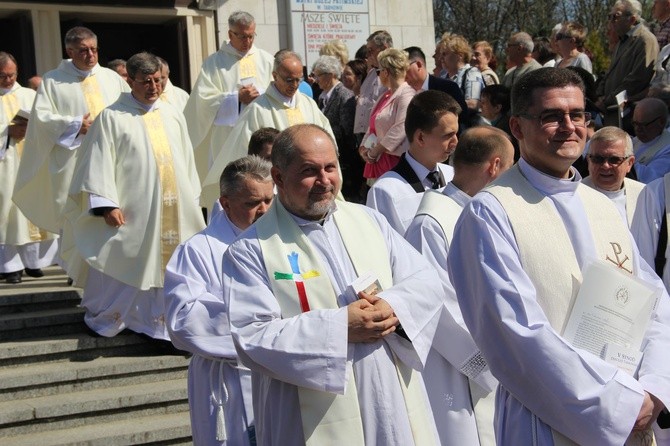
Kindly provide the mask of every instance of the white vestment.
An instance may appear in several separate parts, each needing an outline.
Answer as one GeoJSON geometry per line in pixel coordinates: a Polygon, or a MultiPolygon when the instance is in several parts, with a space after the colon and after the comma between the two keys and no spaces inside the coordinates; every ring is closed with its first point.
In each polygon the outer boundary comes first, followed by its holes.
{"type": "MultiPolygon", "coordinates": [[[[409,182],[398,173],[392,170],[383,174],[373,185],[368,192],[366,205],[378,211],[384,215],[392,226],[399,234],[403,235],[414,217],[421,201],[423,193],[417,192],[409,182]]],[[[411,155],[407,151],[406,156],[417,177],[422,183],[424,190],[430,189],[430,183],[426,178],[429,170],[422,166],[418,167],[418,161],[409,161],[411,155]]],[[[437,166],[445,186],[453,177],[453,167],[439,162],[437,166]]]]}
{"type": "Polygon", "coordinates": [[[75,68],[70,60],[63,60],[58,68],[45,74],[36,95],[26,136],[24,153],[22,157],[15,187],[13,199],[28,218],[39,227],[58,234],[62,228],[64,216],[63,214],[76,161],[77,150],[83,138],[78,134],[84,115],[91,112],[90,106],[94,104],[100,110],[117,100],[121,92],[129,91],[129,86],[115,71],[96,65],[87,77],[75,68]],[[95,81],[89,90],[89,104],[81,86],[92,80],[95,81]]]}
{"type": "Polygon", "coordinates": [[[636,159],[634,165],[637,180],[646,184],[662,176],[670,171],[670,130],[666,129],[658,137],[653,140],[646,143],[641,142],[637,137],[633,138],[633,146],[636,159]]]}
{"type": "Polygon", "coordinates": [[[223,255],[229,245],[241,231],[231,222],[219,204],[218,212],[213,216],[207,228],[192,237],[176,249],[166,269],[165,279],[166,323],[171,340],[176,347],[193,354],[189,367],[188,387],[192,431],[194,444],[200,446],[249,445],[248,429],[254,424],[251,391],[251,372],[237,363],[237,356],[230,332],[227,308],[223,298],[222,277],[222,267],[223,255]],[[224,411],[226,441],[217,439],[217,419],[219,407],[224,411]]]}
{"type": "Polygon", "coordinates": [[[0,273],[16,272],[28,268],[36,269],[48,266],[54,263],[57,255],[58,243],[55,235],[39,229],[30,222],[12,201],[12,195],[23,150],[23,141],[18,141],[9,137],[8,131],[10,123],[19,110],[30,111],[34,100],[35,94],[34,90],[22,87],[16,81],[11,90],[0,97],[0,273]],[[10,117],[7,113],[13,113],[10,117]]]}
{"type": "Polygon", "coordinates": [[[189,98],[189,94],[182,89],[176,86],[168,79],[164,90],[160,97],[162,101],[166,102],[175,107],[180,111],[184,111],[187,102],[189,98]]]}
{"type": "MultiPolygon", "coordinates": [[[[492,399],[494,390],[497,384],[470,335],[461,314],[456,296],[448,274],[447,266],[447,258],[451,233],[447,235],[440,224],[433,216],[422,213],[414,217],[404,236],[436,269],[440,276],[446,298],[433,346],[428,356],[423,375],[442,445],[495,445],[495,439],[493,433],[493,401],[489,402],[488,419],[485,426],[477,425],[473,411],[473,399],[470,392],[470,387],[477,386],[477,396],[492,399]]],[[[450,182],[441,193],[456,205],[442,210],[451,212],[457,207],[461,208],[469,202],[471,197],[459,189],[450,182]]]]}
{"type": "Polygon", "coordinates": [[[81,283],[88,272],[82,304],[87,310],[85,319],[91,328],[104,336],[113,336],[126,327],[162,339],[168,339],[164,316],[163,282],[164,266],[177,245],[205,227],[198,205],[199,186],[183,113],[157,100],[149,112],[128,93],[123,93],[117,102],[105,109],[95,121],[82,145],[73,178],[66,212],[68,220],[64,230],[62,248],[70,276],[81,283]],[[92,215],[90,208],[100,207],[92,203],[97,198],[107,202],[101,206],[119,207],[126,222],[118,228],[107,225],[102,217],[92,215]],[[159,121],[158,130],[149,130],[145,120],[153,117],[159,121]],[[156,147],[156,135],[165,139],[159,139],[164,145],[156,147]]]}
{"type": "Polygon", "coordinates": [[[624,178],[624,185],[621,189],[614,191],[603,190],[594,185],[590,176],[583,179],[582,183],[606,195],[614,203],[622,218],[627,224],[630,229],[632,226],[636,207],[641,193],[645,186],[645,184],[628,178],[624,178]]]}
{"type": "MultiPolygon", "coordinates": [[[[254,46],[243,56],[227,42],[215,53],[206,58],[184,110],[191,140],[193,145],[198,173],[202,183],[214,160],[223,149],[226,140],[244,107],[239,101],[238,91],[242,86],[252,84],[262,95],[272,79],[273,59],[271,54],[254,46]]],[[[207,207],[218,195],[210,200],[202,203],[207,207]]],[[[242,154],[238,158],[247,154],[246,144],[242,154]]]]}
{"type": "Polygon", "coordinates": [[[206,178],[203,182],[203,194],[201,198],[202,205],[208,205],[219,196],[218,185],[220,176],[227,164],[246,155],[250,138],[253,133],[263,127],[270,127],[282,131],[294,124],[303,123],[315,124],[323,128],[334,138],[330,124],[328,120],[318,107],[315,101],[301,92],[296,92],[292,99],[293,104],[288,105],[284,96],[272,85],[267,91],[247,106],[234,127],[225,141],[218,141],[221,145],[206,178]]]}
{"type": "Polygon", "coordinates": [[[412,446],[414,442],[393,358],[394,354],[412,368],[420,369],[427,355],[436,326],[442,297],[438,274],[410,245],[391,228],[380,214],[362,206],[373,220],[369,224],[378,225],[389,252],[394,286],[380,292],[379,296],[389,302],[411,341],[401,352],[394,341],[401,341],[395,333],[388,335],[395,338],[371,343],[348,343],[348,315],[346,305],[358,299],[348,287],[357,277],[332,214],[322,222],[304,220],[291,216],[312,245],[326,271],[319,271],[321,275],[327,274],[341,308],[312,310],[284,319],[277,299],[273,294],[268,275],[274,273],[266,270],[255,224],[234,242],[224,256],[224,293],[230,309],[231,331],[241,360],[252,369],[255,418],[257,425],[258,444],[287,446],[305,444],[297,387],[342,395],[350,379],[346,372],[348,363],[353,366],[365,444],[369,446],[404,445],[412,446]]]}
{"type": "MultiPolygon", "coordinates": [[[[450,276],[466,323],[500,385],[496,401],[496,437],[499,445],[554,445],[551,427],[581,445],[623,445],[630,433],[643,401],[645,390],[656,396],[667,406],[670,402],[670,363],[667,359],[667,347],[670,342],[668,295],[664,292],[643,343],[644,353],[637,380],[618,368],[583,350],[573,347],[554,330],[540,305],[535,286],[521,264],[521,254],[507,214],[497,198],[484,189],[466,206],[457,224],[448,259],[450,276]]],[[[555,217],[563,222],[578,264],[582,269],[595,258],[596,247],[589,223],[582,201],[577,193],[579,174],[573,170],[575,181],[553,178],[538,171],[521,159],[518,165],[531,187],[547,198],[549,206],[556,211],[555,217]]],[[[656,286],[662,286],[660,281],[640,258],[632,242],[634,257],[628,260],[639,278],[656,286]]],[[[611,207],[612,203],[603,196],[602,207],[611,207]]],[[[553,257],[546,261],[557,263],[553,257]]]]}

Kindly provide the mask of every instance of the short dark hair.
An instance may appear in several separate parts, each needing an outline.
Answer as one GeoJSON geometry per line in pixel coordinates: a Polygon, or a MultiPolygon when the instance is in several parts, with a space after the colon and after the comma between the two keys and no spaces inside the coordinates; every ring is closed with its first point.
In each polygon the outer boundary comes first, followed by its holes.
{"type": "Polygon", "coordinates": [[[346,65],[351,69],[355,76],[359,79],[362,84],[366,77],[368,72],[366,63],[364,60],[355,59],[348,61],[346,65]]]}
{"type": "Polygon", "coordinates": [[[455,150],[452,156],[452,161],[454,166],[477,165],[487,161],[504,147],[506,141],[511,143],[511,137],[505,132],[495,127],[489,126],[477,126],[466,130],[460,136],[455,150]]]}
{"type": "Polygon", "coordinates": [[[420,47],[416,46],[412,46],[404,49],[404,50],[408,55],[408,59],[409,57],[410,61],[417,59],[421,60],[424,64],[424,66],[426,62],[426,58],[425,54],[420,47]]]}
{"type": "Polygon", "coordinates": [[[270,127],[263,127],[258,130],[254,131],[251,136],[248,146],[248,155],[259,155],[263,150],[263,146],[268,143],[274,143],[275,140],[280,131],[274,128],[270,127]]]}
{"type": "Polygon", "coordinates": [[[114,70],[116,70],[117,67],[122,66],[126,67],[126,60],[122,59],[115,59],[113,60],[108,62],[107,64],[107,68],[114,70]]]}
{"type": "Polygon", "coordinates": [[[487,97],[492,106],[502,106],[501,110],[501,114],[506,114],[510,109],[510,90],[505,86],[501,84],[496,84],[487,86],[482,90],[481,97],[487,97]]]}
{"type": "Polygon", "coordinates": [[[161,70],[161,64],[158,58],[153,54],[146,52],[140,52],[129,58],[126,64],[126,68],[128,75],[131,79],[135,79],[135,76],[139,73],[143,75],[151,75],[161,70]]]}
{"type": "Polygon", "coordinates": [[[563,68],[540,68],[527,73],[520,77],[513,87],[511,94],[511,103],[512,115],[517,116],[526,113],[532,105],[535,90],[550,88],[562,88],[572,86],[579,88],[584,93],[584,84],[580,76],[573,71],[563,68]]]}
{"type": "Polygon", "coordinates": [[[404,125],[405,127],[405,133],[409,141],[412,142],[415,132],[419,129],[428,132],[438,125],[439,120],[447,113],[452,113],[458,116],[462,110],[459,104],[449,95],[441,91],[435,90],[428,90],[420,93],[413,97],[408,106],[404,125]]]}
{"type": "Polygon", "coordinates": [[[274,141],[273,148],[271,155],[272,166],[282,170],[286,169],[290,165],[293,160],[296,149],[296,144],[301,133],[308,130],[317,130],[326,135],[330,140],[337,154],[338,152],[337,145],[331,134],[321,127],[315,124],[297,124],[287,128],[281,132],[274,141]]]}

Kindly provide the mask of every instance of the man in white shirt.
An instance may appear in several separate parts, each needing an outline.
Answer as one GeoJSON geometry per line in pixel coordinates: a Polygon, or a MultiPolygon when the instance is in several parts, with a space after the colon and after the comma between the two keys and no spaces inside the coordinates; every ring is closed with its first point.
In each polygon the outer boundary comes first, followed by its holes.
{"type": "Polygon", "coordinates": [[[415,215],[424,192],[430,189],[442,190],[453,177],[453,169],[442,162],[447,160],[458,143],[458,116],[462,109],[452,97],[440,91],[426,91],[415,95],[408,106],[405,122],[405,130],[410,146],[408,151],[402,155],[398,164],[390,171],[381,176],[369,190],[366,204],[384,215],[392,226],[399,234],[404,235],[405,231],[415,215]]]}
{"type": "Polygon", "coordinates": [[[588,144],[587,160],[589,172],[589,176],[583,179],[583,183],[595,189],[604,194],[613,201],[624,220],[630,228],[633,223],[633,218],[640,193],[645,185],[639,182],[626,177],[632,168],[635,160],[631,138],[626,132],[616,127],[608,126],[601,129],[594,133],[588,144]]]}
{"type": "Polygon", "coordinates": [[[646,184],[670,172],[670,132],[667,128],[668,118],[668,108],[664,102],[656,98],[646,98],[638,102],[634,111],[632,123],[637,136],[633,139],[633,149],[636,157],[634,167],[638,181],[646,184]]]}
{"type": "Polygon", "coordinates": [[[421,378],[416,371],[421,368],[433,337],[441,303],[439,278],[433,268],[376,212],[364,206],[335,199],[341,186],[335,140],[319,126],[303,124],[288,128],[274,141],[272,175],[279,193],[270,210],[231,244],[223,259],[224,295],[229,308],[231,331],[241,361],[251,369],[258,444],[270,445],[350,444],[376,446],[399,445],[431,445],[439,442],[421,378]],[[376,294],[353,291],[352,284],[366,276],[362,289],[376,294]]]}
{"type": "Polygon", "coordinates": [[[584,88],[581,78],[569,69],[541,68],[520,78],[513,88],[511,130],[520,143],[521,158],[517,164],[474,198],[464,209],[457,223],[448,258],[449,271],[464,319],[491,370],[500,383],[496,401],[496,438],[499,445],[624,444],[629,436],[645,436],[665,405],[670,404],[670,364],[667,360],[667,346],[670,342],[670,297],[663,292],[642,343],[642,361],[634,376],[584,349],[573,347],[561,333],[585,266],[597,260],[619,267],[630,271],[637,277],[660,289],[664,286],[639,255],[628,229],[611,200],[581,183],[579,175],[570,165],[583,153],[590,117],[585,111],[584,88]]]}
{"type": "Polygon", "coordinates": [[[188,379],[190,413],[194,444],[216,446],[231,445],[248,446],[255,433],[251,392],[251,372],[237,362],[237,356],[230,332],[227,307],[223,299],[222,272],[223,254],[236,237],[267,211],[273,199],[273,183],[270,174],[270,163],[256,156],[246,156],[230,163],[223,171],[220,181],[221,196],[218,203],[220,209],[213,216],[207,228],[197,234],[178,247],[167,265],[165,278],[166,322],[172,343],[179,349],[192,353],[188,379]]]}
{"type": "Polygon", "coordinates": [[[507,134],[501,130],[490,126],[481,126],[466,130],[461,136],[453,154],[454,179],[441,191],[428,191],[424,194],[416,216],[408,228],[405,237],[439,272],[446,298],[437,332],[423,372],[424,379],[442,444],[494,445],[493,419],[495,395],[493,391],[497,384],[465,326],[448,273],[447,257],[455,224],[463,208],[476,193],[512,166],[514,159],[514,148],[507,134]]]}

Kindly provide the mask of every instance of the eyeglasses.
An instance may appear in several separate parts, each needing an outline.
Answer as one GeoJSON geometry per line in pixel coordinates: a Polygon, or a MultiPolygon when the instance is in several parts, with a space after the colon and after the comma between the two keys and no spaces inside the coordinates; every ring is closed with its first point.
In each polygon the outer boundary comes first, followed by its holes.
{"type": "Polygon", "coordinates": [[[625,15],[629,15],[619,12],[612,14],[608,14],[608,20],[611,22],[615,22],[625,15]]]}
{"type": "Polygon", "coordinates": [[[80,55],[83,56],[87,55],[90,51],[93,54],[97,54],[100,48],[96,47],[83,47],[81,48],[71,48],[75,51],[80,55]]]}
{"type": "Polygon", "coordinates": [[[611,166],[615,167],[620,165],[627,159],[631,156],[618,157],[620,156],[608,156],[592,155],[588,154],[588,159],[595,164],[601,165],[607,163],[611,166]]]}
{"type": "Polygon", "coordinates": [[[287,84],[298,84],[302,82],[304,78],[300,77],[299,78],[285,77],[277,76],[279,80],[280,79],[287,84]]]}
{"type": "Polygon", "coordinates": [[[657,117],[653,119],[645,123],[644,123],[637,121],[633,121],[632,123],[633,127],[646,127],[661,119],[661,117],[657,117]]]}
{"type": "Polygon", "coordinates": [[[582,127],[586,127],[591,120],[591,115],[589,112],[581,111],[561,112],[563,111],[549,111],[538,114],[540,115],[523,114],[519,114],[519,116],[527,119],[538,119],[542,127],[557,127],[565,122],[565,116],[569,116],[571,123],[576,126],[582,127]]]}
{"type": "Polygon", "coordinates": [[[241,40],[251,41],[252,40],[256,37],[256,33],[250,34],[245,34],[236,32],[232,30],[229,30],[234,36],[241,40]]]}
{"type": "Polygon", "coordinates": [[[151,85],[160,85],[162,82],[162,77],[158,77],[160,78],[153,78],[137,79],[133,79],[134,82],[139,83],[146,87],[147,87],[151,85]]]}
{"type": "Polygon", "coordinates": [[[8,74],[4,74],[0,73],[0,80],[10,80],[16,78],[17,74],[17,73],[8,74]]]}

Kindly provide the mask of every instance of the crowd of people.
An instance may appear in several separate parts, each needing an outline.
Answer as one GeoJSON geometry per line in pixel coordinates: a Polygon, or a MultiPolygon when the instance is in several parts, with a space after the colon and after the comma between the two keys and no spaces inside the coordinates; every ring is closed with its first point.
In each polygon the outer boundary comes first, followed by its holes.
{"type": "Polygon", "coordinates": [[[637,0],[615,0],[607,20],[612,64],[596,79],[585,43],[587,30],[577,22],[560,23],[547,38],[519,31],[508,38],[503,71],[490,44],[447,32],[437,43],[431,72],[421,47],[395,48],[389,31],[374,31],[353,58],[341,41],[326,42],[312,67],[304,67],[301,55],[286,48],[273,55],[255,46],[256,22],[248,12],[236,11],[228,17],[228,41],[206,59],[190,94],[170,83],[168,62],[146,51],[99,66],[97,35],[80,25],[65,33],[66,60],[41,78],[35,92],[16,83],[18,67],[13,55],[0,51],[1,140],[0,161],[0,272],[7,283],[20,283],[22,275],[42,276],[41,268],[58,262],[82,291],[86,323],[94,336],[114,336],[127,329],[192,355],[187,386],[195,445],[469,445],[670,444],[670,363],[665,358],[670,342],[670,274],[667,215],[670,208],[670,79],[665,65],[670,55],[670,0],[654,2],[655,33],[646,26],[637,0]],[[628,295],[633,284],[643,284],[656,299],[643,319],[626,305],[643,297],[628,295]],[[580,322],[580,344],[565,332],[579,307],[598,302],[580,322]],[[618,284],[611,308],[606,288],[618,284]],[[623,334],[626,328],[640,333],[635,341],[623,334]],[[607,319],[613,313],[629,325],[607,319]],[[582,291],[595,281],[601,288],[582,291]]]}

